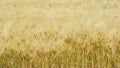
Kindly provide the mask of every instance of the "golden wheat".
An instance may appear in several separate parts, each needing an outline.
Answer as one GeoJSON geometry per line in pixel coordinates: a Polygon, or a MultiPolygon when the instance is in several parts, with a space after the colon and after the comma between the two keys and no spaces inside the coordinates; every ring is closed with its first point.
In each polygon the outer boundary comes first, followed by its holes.
{"type": "Polygon", "coordinates": [[[120,68],[120,29],[119,31],[120,25],[120,15],[119,13],[120,9],[119,0],[28,0],[23,0],[19,1],[15,0],[5,0],[0,2],[0,68],[120,68]]]}

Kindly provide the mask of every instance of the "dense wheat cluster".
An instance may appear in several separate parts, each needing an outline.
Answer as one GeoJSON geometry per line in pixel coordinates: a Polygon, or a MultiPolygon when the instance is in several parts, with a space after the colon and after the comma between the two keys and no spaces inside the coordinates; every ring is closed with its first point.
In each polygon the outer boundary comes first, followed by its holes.
{"type": "Polygon", "coordinates": [[[0,0],[0,68],[120,68],[120,15],[120,0],[19,0],[0,0]]]}

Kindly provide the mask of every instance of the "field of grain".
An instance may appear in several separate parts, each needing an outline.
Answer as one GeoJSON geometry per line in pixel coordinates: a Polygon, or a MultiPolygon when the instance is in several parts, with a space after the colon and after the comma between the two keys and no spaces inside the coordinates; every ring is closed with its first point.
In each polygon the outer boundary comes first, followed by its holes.
{"type": "Polygon", "coordinates": [[[0,0],[0,68],[120,68],[120,0],[0,0]]]}

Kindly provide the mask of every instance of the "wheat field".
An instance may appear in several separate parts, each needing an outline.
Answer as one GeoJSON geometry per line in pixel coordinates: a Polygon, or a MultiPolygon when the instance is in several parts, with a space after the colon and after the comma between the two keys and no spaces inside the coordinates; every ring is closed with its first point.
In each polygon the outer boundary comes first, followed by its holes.
{"type": "Polygon", "coordinates": [[[120,68],[120,0],[0,0],[0,68],[120,68]]]}

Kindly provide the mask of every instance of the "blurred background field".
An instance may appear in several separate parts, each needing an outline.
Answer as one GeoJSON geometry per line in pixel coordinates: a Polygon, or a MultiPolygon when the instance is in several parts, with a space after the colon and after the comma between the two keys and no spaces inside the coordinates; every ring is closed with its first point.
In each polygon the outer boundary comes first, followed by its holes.
{"type": "Polygon", "coordinates": [[[120,68],[120,14],[120,0],[19,0],[0,0],[0,68],[54,68],[120,68]]]}

